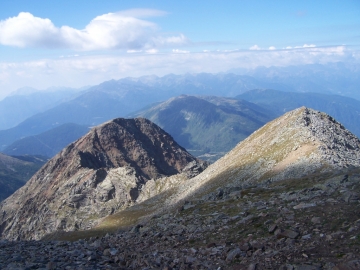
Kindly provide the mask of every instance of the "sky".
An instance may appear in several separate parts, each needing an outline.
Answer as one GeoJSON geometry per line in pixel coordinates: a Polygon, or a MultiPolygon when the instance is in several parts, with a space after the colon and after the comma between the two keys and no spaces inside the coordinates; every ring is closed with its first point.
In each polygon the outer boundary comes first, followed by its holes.
{"type": "Polygon", "coordinates": [[[162,76],[171,73],[178,74],[208,72],[213,73],[226,72],[232,69],[251,69],[261,66],[280,66],[335,62],[360,62],[360,0],[310,0],[297,1],[293,0],[241,0],[171,1],[149,0],[145,1],[131,0],[76,0],[0,0],[0,99],[19,88],[28,87],[39,89],[64,86],[77,88],[90,85],[95,85],[107,80],[148,75],[162,76]]]}

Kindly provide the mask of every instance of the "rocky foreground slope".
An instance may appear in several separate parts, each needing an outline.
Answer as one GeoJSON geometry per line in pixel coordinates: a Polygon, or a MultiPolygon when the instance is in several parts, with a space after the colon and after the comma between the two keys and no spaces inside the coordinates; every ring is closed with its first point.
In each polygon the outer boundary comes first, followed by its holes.
{"type": "Polygon", "coordinates": [[[184,177],[191,175],[205,165],[189,154],[173,140],[171,136],[154,124],[143,118],[135,119],[115,119],[91,130],[88,134],[68,146],[52,159],[38,172],[32,177],[26,185],[6,200],[0,204],[0,234],[2,238],[13,239],[39,239],[46,234],[58,230],[74,230],[91,228],[98,223],[100,219],[134,203],[138,197],[142,187],[147,181],[181,173],[190,162],[192,166],[184,173],[184,177]]]}
{"type": "Polygon", "coordinates": [[[309,178],[297,185],[291,182],[282,182],[280,186],[252,187],[239,190],[233,189],[218,190],[211,199],[188,201],[174,211],[154,216],[152,219],[116,233],[100,237],[92,237],[86,240],[68,241],[15,241],[0,240],[0,269],[164,269],[207,269],[222,270],[226,269],[241,270],[277,269],[286,270],[360,270],[360,214],[359,210],[360,170],[346,173],[342,172],[309,178]]]}

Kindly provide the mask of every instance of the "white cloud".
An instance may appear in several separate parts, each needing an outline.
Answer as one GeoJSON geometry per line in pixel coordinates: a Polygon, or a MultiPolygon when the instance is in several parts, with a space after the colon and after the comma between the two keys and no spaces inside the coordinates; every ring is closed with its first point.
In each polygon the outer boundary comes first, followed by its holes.
{"type": "Polygon", "coordinates": [[[258,45],[254,45],[249,48],[251,50],[261,50],[261,49],[258,45]]]}
{"type": "Polygon", "coordinates": [[[272,46],[271,47],[270,45],[269,50],[276,50],[276,47],[272,46]]]}
{"type": "Polygon", "coordinates": [[[127,50],[127,53],[140,53],[143,51],[141,50],[127,50]]]}
{"type": "Polygon", "coordinates": [[[173,49],[172,52],[175,53],[190,53],[190,51],[175,49],[173,49]]]}
{"type": "Polygon", "coordinates": [[[144,51],[148,54],[154,54],[158,53],[158,50],[156,49],[151,49],[144,51]]]}
{"type": "Polygon", "coordinates": [[[294,48],[298,49],[301,48],[314,48],[317,46],[313,44],[311,44],[307,45],[309,44],[305,44],[302,46],[295,46],[294,48]]]}
{"type": "Polygon", "coordinates": [[[57,46],[62,46],[61,41],[57,38],[59,38],[59,29],[57,29],[49,19],[45,19],[34,17],[31,13],[21,12],[17,17],[13,17],[3,21],[0,21],[0,43],[5,45],[9,45],[21,47],[32,46],[40,46],[51,47],[52,43],[53,45],[58,44],[57,46]]]}
{"type": "Polygon", "coordinates": [[[146,20],[139,19],[138,17],[160,16],[166,14],[162,11],[142,9],[135,9],[114,13],[110,13],[95,17],[83,30],[76,29],[69,26],[56,27],[50,20],[37,17],[27,12],[22,12],[17,16],[0,21],[0,44],[21,47],[63,48],[78,50],[91,50],[120,49],[131,50],[150,49],[167,46],[189,44],[189,40],[182,34],[174,35],[166,35],[160,32],[159,28],[156,24],[146,20]]]}
{"type": "Polygon", "coordinates": [[[304,44],[303,47],[306,48],[312,48],[317,46],[313,44],[311,44],[307,45],[309,44],[304,44]]]}

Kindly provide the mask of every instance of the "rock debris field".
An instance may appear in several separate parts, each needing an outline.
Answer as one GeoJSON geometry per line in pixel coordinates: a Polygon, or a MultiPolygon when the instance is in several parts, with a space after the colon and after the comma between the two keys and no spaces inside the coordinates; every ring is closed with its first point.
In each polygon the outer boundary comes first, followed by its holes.
{"type": "Polygon", "coordinates": [[[324,178],[309,177],[300,181],[284,181],[280,183],[244,188],[237,187],[219,189],[199,199],[187,201],[171,213],[165,213],[113,234],[72,241],[57,240],[47,241],[0,241],[0,269],[223,269],[274,269],[313,270],[317,269],[346,270],[360,269],[360,173],[328,175],[324,178]]]}

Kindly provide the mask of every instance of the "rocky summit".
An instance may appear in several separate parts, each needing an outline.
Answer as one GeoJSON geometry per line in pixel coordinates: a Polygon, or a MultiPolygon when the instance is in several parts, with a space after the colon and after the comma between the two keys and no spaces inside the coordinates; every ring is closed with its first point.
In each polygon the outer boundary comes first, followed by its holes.
{"type": "Polygon", "coordinates": [[[201,170],[202,166],[206,166],[188,153],[174,141],[170,135],[148,120],[141,118],[134,119],[116,119],[94,128],[87,134],[61,151],[33,176],[24,187],[0,204],[0,233],[2,238],[13,239],[39,239],[46,234],[59,230],[71,230],[88,229],[94,227],[100,219],[134,203],[138,197],[142,187],[147,181],[161,178],[181,173],[188,177],[201,170]]]}
{"type": "Polygon", "coordinates": [[[256,185],[267,185],[285,180],[301,181],[302,178],[314,174],[322,174],[328,172],[337,171],[348,168],[360,168],[360,140],[329,115],[307,108],[303,107],[287,113],[272,121],[253,133],[217,162],[211,165],[205,172],[190,180],[184,190],[180,189],[173,198],[177,201],[196,194],[206,194],[213,189],[228,187],[244,187],[256,185]]]}
{"type": "Polygon", "coordinates": [[[225,156],[196,176],[201,169],[194,160],[184,168],[184,173],[147,181],[142,187],[136,203],[101,220],[95,229],[85,231],[59,232],[45,236],[42,241],[0,241],[0,268],[7,269],[25,268],[72,269],[235,269],[258,270],[265,269],[298,270],[360,270],[360,140],[329,115],[306,108],[298,108],[267,124],[240,143],[225,156]],[[103,232],[111,222],[118,229],[107,234],[103,232]]]}

